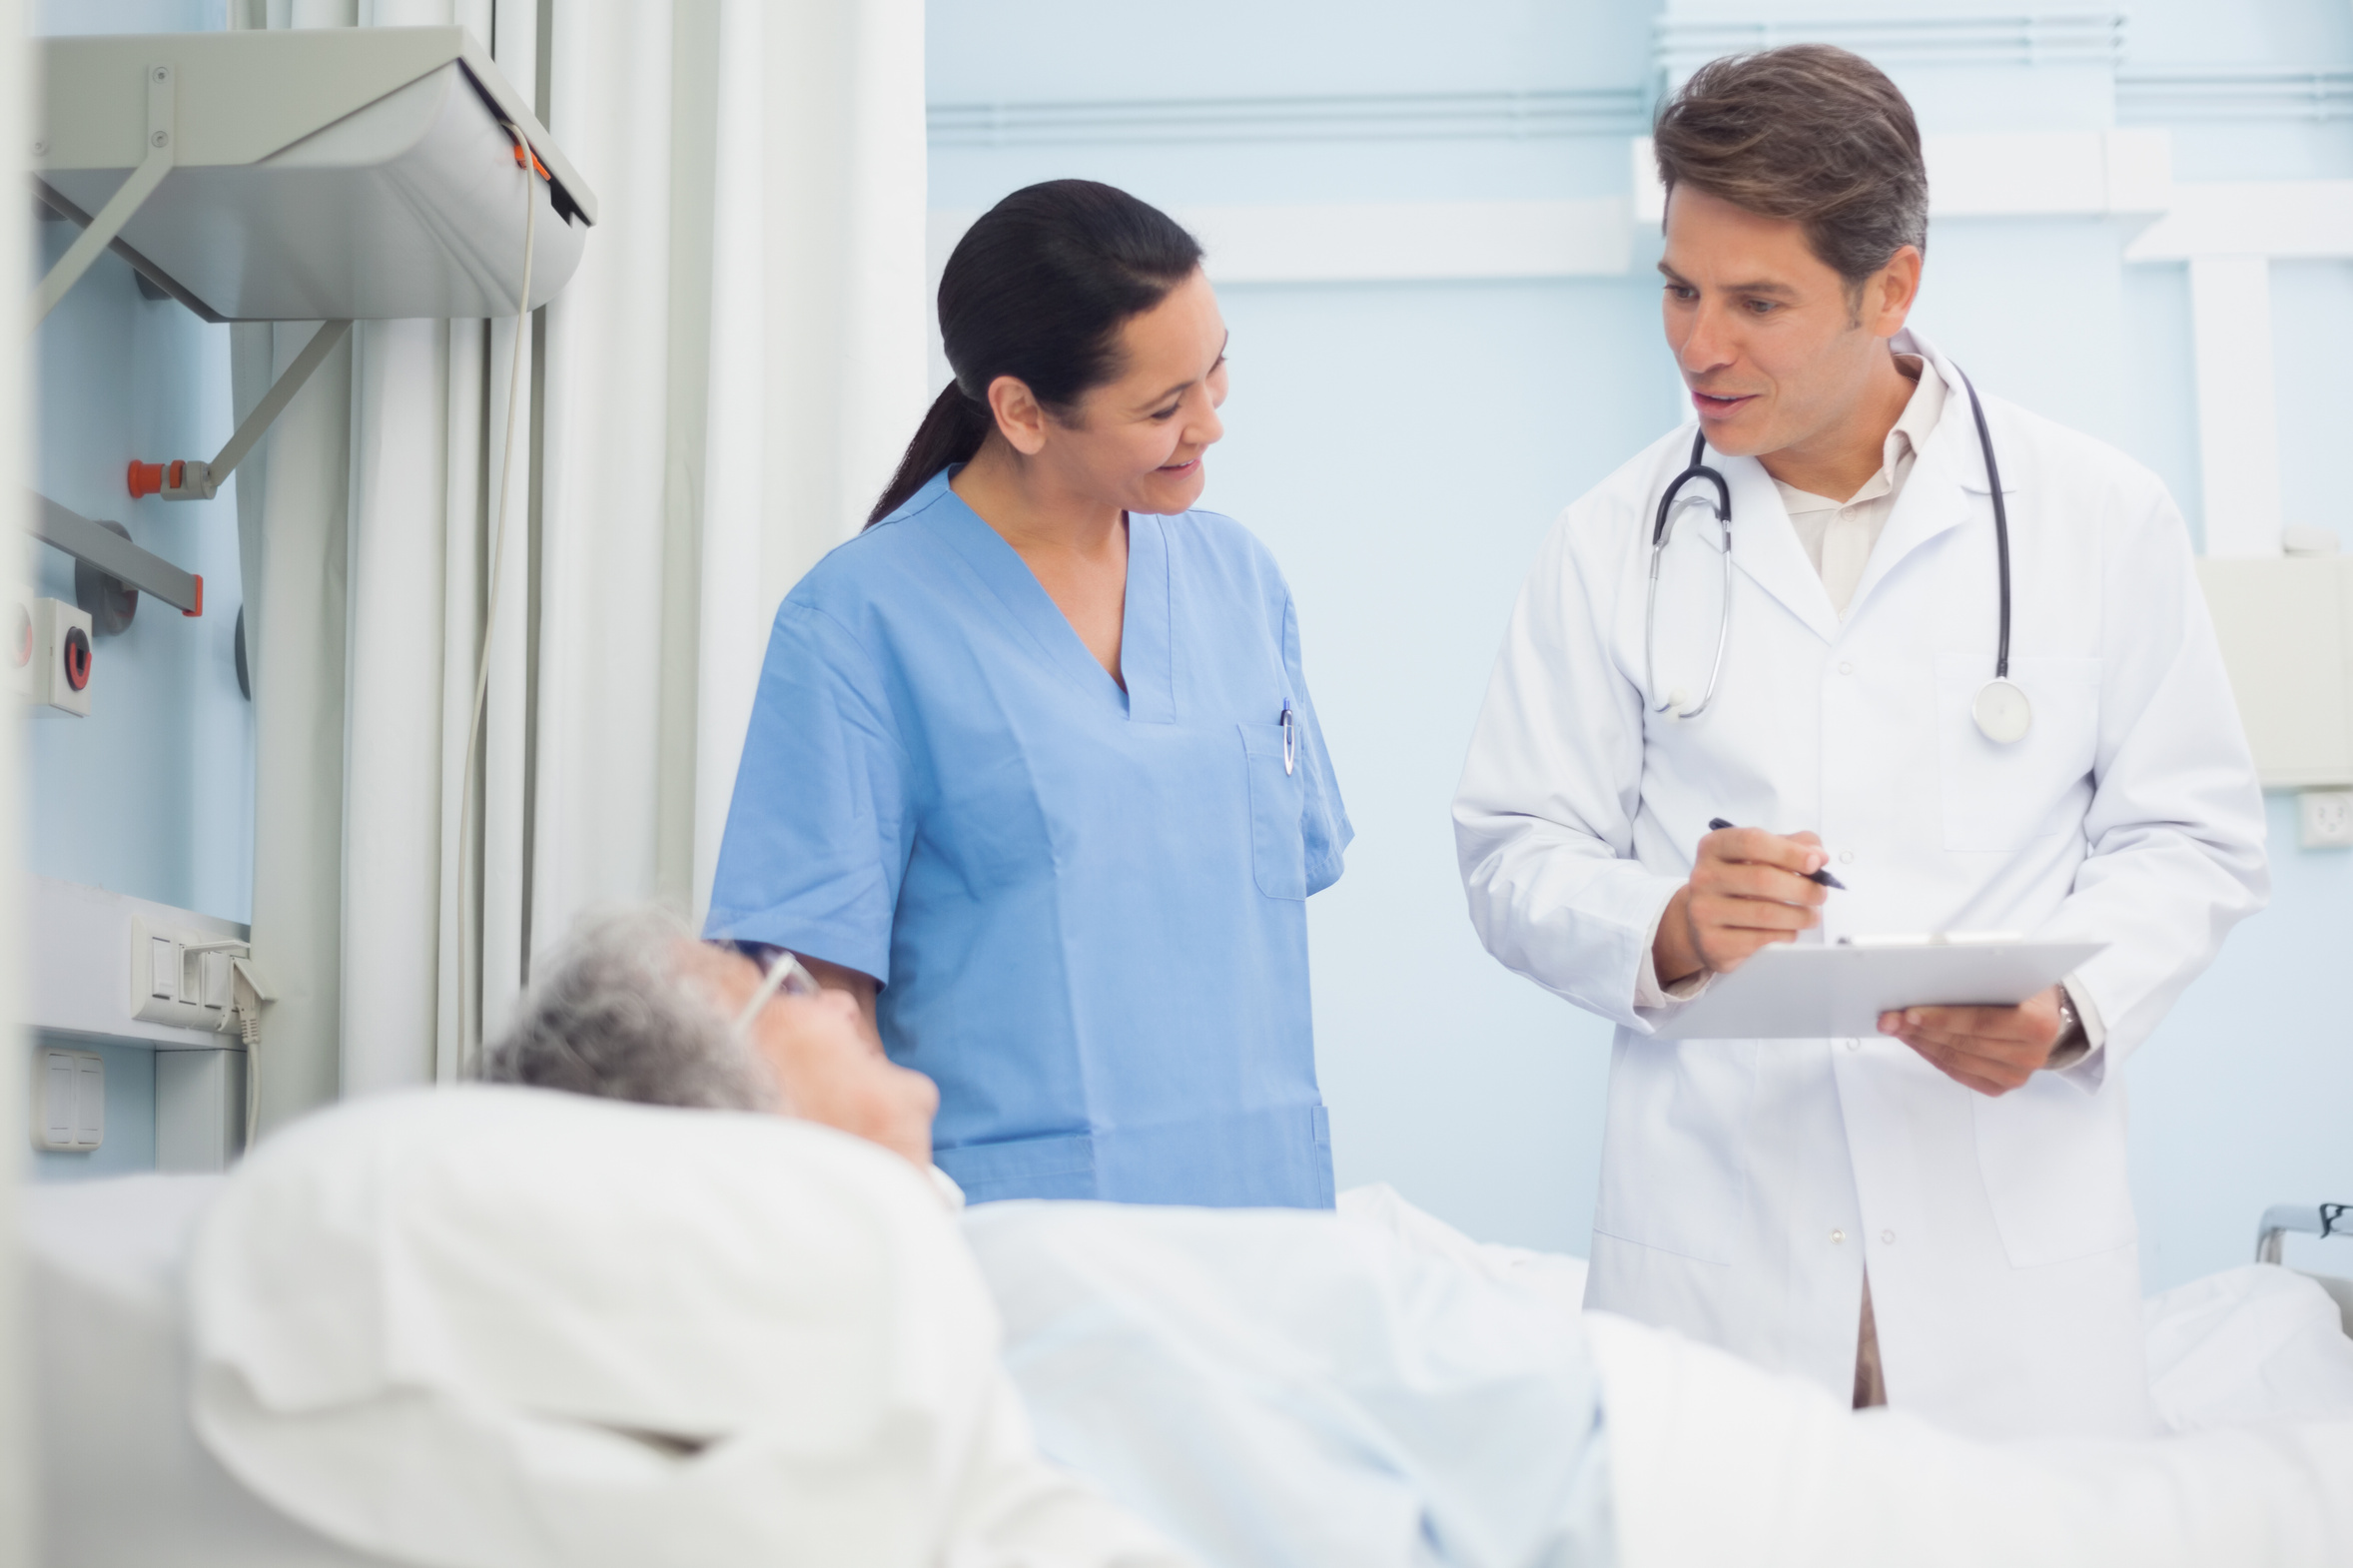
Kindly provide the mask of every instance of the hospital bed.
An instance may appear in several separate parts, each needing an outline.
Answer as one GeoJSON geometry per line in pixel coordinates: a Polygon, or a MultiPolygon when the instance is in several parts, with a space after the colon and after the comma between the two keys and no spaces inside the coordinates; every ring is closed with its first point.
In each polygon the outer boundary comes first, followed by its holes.
{"type": "MultiPolygon", "coordinates": [[[[2353,1242],[2353,1203],[2273,1205],[2266,1209],[2258,1228],[2255,1260],[2260,1264],[2282,1265],[2285,1237],[2291,1233],[2307,1233],[2322,1238],[2341,1237],[2353,1242]]],[[[2353,1279],[2334,1275],[2310,1274],[2339,1306],[2347,1334],[2353,1336],[2353,1279]]]]}
{"type": "MultiPolygon", "coordinates": [[[[2252,1431],[2239,1445],[2183,1452],[2179,1459],[2082,1478],[2083,1465],[1951,1440],[1908,1418],[1864,1423],[1820,1400],[1792,1402],[1785,1384],[1710,1350],[1606,1318],[1587,1318],[1608,1398],[1611,1465],[1617,1477],[1623,1568],[1723,1558],[1725,1548],[1778,1530],[1809,1544],[1801,1554],[1736,1551],[1745,1561],[1873,1561],[1867,1531],[1892,1509],[1953,1509],[1957,1458],[1979,1464],[1992,1484],[2042,1485],[2059,1472],[2075,1487],[2146,1493],[2156,1519],[2170,1498],[2202,1487],[2209,1515],[2216,1495],[2253,1494],[2306,1466],[2353,1465],[2353,1343],[2325,1348],[2338,1359],[2316,1369],[2280,1331],[2282,1303],[2308,1309],[2310,1293],[2283,1269],[2261,1265],[2222,1276],[2174,1304],[2151,1301],[2152,1364],[2199,1365],[2198,1386],[2238,1382],[2247,1364],[2275,1362],[2262,1407],[2230,1410],[2193,1394],[2177,1400],[2193,1422],[2311,1415],[2315,1386],[2339,1419],[2312,1443],[2291,1433],[2252,1431]],[[1862,1475],[1878,1493],[1877,1512],[1825,1499],[1862,1475]],[[1714,1466],[1708,1507],[1690,1507],[1687,1478],[1714,1466]],[[2170,1336],[2188,1353],[2158,1356],[2170,1336]]],[[[146,1176],[33,1189],[26,1206],[32,1322],[39,1342],[37,1436],[43,1472],[43,1562],[54,1568],[131,1564],[214,1568],[388,1568],[389,1560],[340,1545],[266,1504],[215,1461],[190,1425],[182,1271],[198,1223],[229,1177],[146,1176]]],[[[1574,1260],[1475,1246],[1389,1195],[1342,1205],[1378,1223],[1418,1230],[1420,1243],[1499,1277],[1528,1277],[1550,1299],[1574,1298],[1574,1260]]],[[[2335,1546],[2353,1546],[2353,1495],[2318,1525],[2302,1517],[2288,1540],[2234,1559],[2246,1563],[2337,1561],[2335,1546]],[[2315,1528],[2332,1544],[2313,1556],[2315,1528]]],[[[2200,1561],[2138,1551],[2073,1561],[2200,1561]]],[[[1985,1538],[1956,1533],[1954,1562],[1976,1560],[1965,1543],[1985,1538]]],[[[2298,1319],[2309,1349],[2310,1311],[2298,1319]]]]}

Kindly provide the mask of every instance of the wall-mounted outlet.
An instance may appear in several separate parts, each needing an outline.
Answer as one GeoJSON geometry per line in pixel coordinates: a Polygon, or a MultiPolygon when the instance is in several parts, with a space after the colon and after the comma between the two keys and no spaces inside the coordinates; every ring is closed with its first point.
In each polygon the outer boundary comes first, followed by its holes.
{"type": "Polygon", "coordinates": [[[2307,790],[2299,793],[2299,844],[2304,849],[2353,848],[2353,790],[2307,790]]]}
{"type": "Polygon", "coordinates": [[[134,913],[129,922],[129,1009],[131,1018],[152,1023],[217,1030],[232,996],[231,960],[251,955],[248,944],[189,929],[173,929],[148,916],[134,913]]]}

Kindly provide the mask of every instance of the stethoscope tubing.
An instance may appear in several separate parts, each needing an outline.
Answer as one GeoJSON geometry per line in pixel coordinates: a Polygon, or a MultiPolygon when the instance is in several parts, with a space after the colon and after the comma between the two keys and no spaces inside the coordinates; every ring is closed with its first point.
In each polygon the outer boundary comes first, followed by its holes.
{"type": "MultiPolygon", "coordinates": [[[[1723,529],[1722,608],[1719,619],[1719,635],[1708,682],[1699,705],[1676,712],[1679,719],[1696,718],[1705,712],[1717,691],[1727,652],[1734,600],[1734,567],[1731,532],[1733,510],[1728,482],[1718,470],[1701,462],[1705,451],[1704,431],[1696,434],[1688,464],[1666,488],[1655,516],[1646,601],[1645,632],[1645,681],[1652,693],[1658,692],[1653,661],[1658,588],[1671,511],[1681,488],[1694,477],[1709,480],[1717,490],[1720,522],[1723,529]]],[[[1664,712],[1676,705],[1672,693],[1653,704],[1653,711],[1664,712]]]]}
{"type": "MultiPolygon", "coordinates": [[[[1717,490],[1719,519],[1724,533],[1724,582],[1718,641],[1709,679],[1699,705],[1676,712],[1679,719],[1695,718],[1705,712],[1717,691],[1728,647],[1733,601],[1732,505],[1729,484],[1720,471],[1705,463],[1706,436],[1696,431],[1689,461],[1664,490],[1654,517],[1645,611],[1645,680],[1653,696],[1652,711],[1665,712],[1676,705],[1673,693],[1659,700],[1654,664],[1657,597],[1670,514],[1681,489],[1695,478],[1708,480],[1717,490]]],[[[2011,628],[2011,567],[2005,502],[1989,426],[1972,382],[1956,368],[1967,393],[1984,463],[1993,512],[1997,561],[1998,623],[1995,681],[2006,682],[2011,628]]]]}
{"type": "Polygon", "coordinates": [[[2011,581],[2006,511],[1998,468],[1986,418],[1972,384],[1965,373],[1961,373],[1967,392],[1984,462],[1993,511],[1996,539],[1999,613],[1995,680],[2006,680],[2011,626],[2011,581]]]}

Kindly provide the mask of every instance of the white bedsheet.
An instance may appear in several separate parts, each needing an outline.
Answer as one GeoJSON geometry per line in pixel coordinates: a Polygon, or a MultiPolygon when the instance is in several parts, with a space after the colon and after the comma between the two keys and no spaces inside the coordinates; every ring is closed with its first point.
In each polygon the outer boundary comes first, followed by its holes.
{"type": "Polygon", "coordinates": [[[1605,1389],[1622,1568],[1738,1563],[1763,1568],[2342,1568],[2353,1561],[2353,1421],[2266,1424],[2140,1441],[1987,1443],[1953,1437],[1899,1411],[1851,1412],[1808,1383],[1763,1372],[1723,1352],[1600,1313],[1585,1317],[1605,1389]]]}
{"type": "MultiPolygon", "coordinates": [[[[1658,1329],[1562,1305],[1568,1263],[1471,1242],[1391,1194],[1353,1195],[1337,1228],[1296,1213],[1119,1209],[1087,1204],[990,1204],[965,1222],[1008,1317],[1008,1358],[1050,1451],[1212,1560],[1249,1565],[1320,1561],[1503,1568],[1588,1560],[1596,1521],[1567,1509],[1584,1458],[1606,1454],[1619,1568],[1741,1563],[1813,1568],[1997,1565],[2001,1568],[2344,1568],[2353,1562],[2353,1408],[2336,1420],[2278,1421],[2141,1441],[1994,1443],[1956,1437],[1900,1411],[1856,1413],[1801,1379],[1775,1375],[1658,1329]],[[1576,1375],[1589,1347],[1605,1396],[1599,1448],[1591,1442],[1576,1375]]],[[[2199,1295],[2160,1305],[2152,1320],[2217,1369],[2283,1355],[2324,1297],[2312,1282],[2274,1271],[2222,1277],[2209,1292],[2240,1309],[2188,1311],[2199,1295]]],[[[2277,1378],[2243,1390],[2237,1417],[2260,1416],[2277,1378]]],[[[2341,1335],[2302,1348],[2325,1356],[2353,1349],[2341,1335]]],[[[2221,1406],[2189,1400],[2185,1415],[2218,1420],[2221,1406]]],[[[2307,1388],[2296,1409],[2331,1409],[2307,1388]]]]}
{"type": "Polygon", "coordinates": [[[2267,1420],[2332,1418],[2353,1419],[2353,1339],[2347,1336],[2338,1302],[2313,1278],[2275,1264],[2251,1264],[2196,1280],[2148,1299],[2143,1306],[2153,1404],[2170,1431],[2187,1432],[2267,1420]]]}
{"type": "MultiPolygon", "coordinates": [[[[1625,1568],[1738,1561],[2086,1563],[2353,1564],[2345,1498],[2353,1488],[2353,1438],[2346,1423],[2275,1427],[2284,1411],[2352,1408],[2353,1341],[2329,1337],[2310,1282],[2280,1269],[2235,1270],[2150,1300],[2148,1325],[2159,1406],[2184,1425],[2254,1421],[2252,1429],[2194,1440],[2040,1451],[1958,1442],[1891,1414],[1861,1417],[1712,1352],[1599,1316],[1587,1322],[1605,1393],[1616,1515],[1625,1568]],[[1983,1499],[2013,1497],[2020,1507],[1994,1516],[1983,1499]]],[[[30,1190],[26,1206],[29,1304],[38,1341],[39,1424],[49,1568],[383,1568],[389,1560],[338,1545],[265,1505],[203,1450],[188,1427],[180,1278],[191,1229],[225,1184],[221,1177],[145,1176],[30,1190]]],[[[1578,1260],[1474,1243],[1380,1188],[1343,1194],[1343,1213],[1492,1280],[1525,1288],[1566,1321],[1583,1288],[1578,1260]]]]}

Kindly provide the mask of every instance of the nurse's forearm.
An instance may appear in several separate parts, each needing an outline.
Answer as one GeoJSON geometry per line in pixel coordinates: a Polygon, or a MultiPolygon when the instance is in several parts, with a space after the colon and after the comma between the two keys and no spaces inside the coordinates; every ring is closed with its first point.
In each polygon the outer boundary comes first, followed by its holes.
{"type": "Polygon", "coordinates": [[[875,979],[861,972],[822,960],[799,955],[804,966],[823,988],[847,992],[858,1001],[865,1035],[869,1043],[879,1055],[882,1051],[877,1016],[876,1001],[879,987],[875,979]]]}

